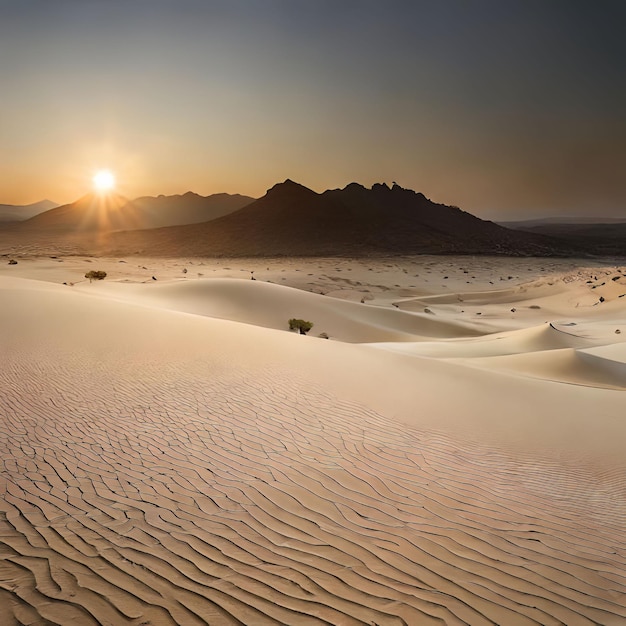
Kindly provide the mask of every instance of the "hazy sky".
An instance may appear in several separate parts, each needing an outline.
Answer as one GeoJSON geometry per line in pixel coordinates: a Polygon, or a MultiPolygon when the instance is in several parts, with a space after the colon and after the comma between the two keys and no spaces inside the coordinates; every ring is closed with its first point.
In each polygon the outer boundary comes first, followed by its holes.
{"type": "Polygon", "coordinates": [[[104,166],[116,172],[121,192],[129,196],[181,193],[191,190],[204,195],[222,191],[260,196],[275,183],[289,177],[318,191],[357,182],[396,181],[437,201],[457,205],[478,215],[499,218],[562,214],[626,215],[626,0],[38,0],[0,0],[0,203],[30,203],[46,197],[64,204],[88,192],[93,171],[104,166]]]}

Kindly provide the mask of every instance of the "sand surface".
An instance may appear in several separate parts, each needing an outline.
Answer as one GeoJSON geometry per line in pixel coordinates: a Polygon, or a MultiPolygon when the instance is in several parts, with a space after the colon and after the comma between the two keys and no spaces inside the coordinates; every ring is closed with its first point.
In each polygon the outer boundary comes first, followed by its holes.
{"type": "Polygon", "coordinates": [[[626,624],[626,265],[617,262],[463,257],[341,260],[329,259],[108,259],[20,256],[17,265],[0,264],[0,624],[187,624],[408,624],[626,624]],[[308,337],[286,330],[291,316],[315,323],[308,337]],[[107,279],[91,283],[83,278],[88,269],[107,270],[107,279]]]}

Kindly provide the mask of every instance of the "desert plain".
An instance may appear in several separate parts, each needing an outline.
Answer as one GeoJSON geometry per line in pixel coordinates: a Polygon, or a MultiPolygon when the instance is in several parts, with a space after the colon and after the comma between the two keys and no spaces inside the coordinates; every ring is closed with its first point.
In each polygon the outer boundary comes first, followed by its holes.
{"type": "Polygon", "coordinates": [[[626,263],[618,260],[463,257],[220,259],[105,258],[27,255],[0,258],[0,624],[265,625],[368,624],[620,625],[626,621],[626,263]],[[314,323],[307,336],[288,331],[290,317],[314,323]],[[91,268],[108,272],[105,280],[90,282],[83,276],[91,268]]]}

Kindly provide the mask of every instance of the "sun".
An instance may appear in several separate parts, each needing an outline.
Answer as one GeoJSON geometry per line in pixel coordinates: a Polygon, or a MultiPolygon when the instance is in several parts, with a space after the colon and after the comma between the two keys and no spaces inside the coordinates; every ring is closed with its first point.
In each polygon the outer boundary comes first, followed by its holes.
{"type": "Polygon", "coordinates": [[[100,170],[93,176],[92,180],[95,188],[97,192],[105,192],[111,190],[115,187],[115,176],[111,171],[107,170],[100,170]]]}

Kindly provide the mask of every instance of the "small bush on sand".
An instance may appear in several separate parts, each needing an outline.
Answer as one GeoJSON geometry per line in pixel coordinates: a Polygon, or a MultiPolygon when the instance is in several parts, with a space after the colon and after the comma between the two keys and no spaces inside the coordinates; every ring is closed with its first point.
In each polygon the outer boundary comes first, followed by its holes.
{"type": "Polygon", "coordinates": [[[19,263],[16,260],[12,259],[8,261],[9,266],[10,265],[15,265],[19,263]]]}
{"type": "Polygon", "coordinates": [[[313,326],[313,323],[300,319],[295,318],[291,318],[288,323],[289,323],[289,330],[298,330],[300,334],[305,334],[310,331],[313,326]]]}
{"type": "Polygon", "coordinates": [[[105,278],[107,274],[105,271],[94,270],[90,270],[92,271],[88,271],[85,275],[86,276],[84,277],[89,279],[90,283],[94,280],[101,280],[105,278]]]}

